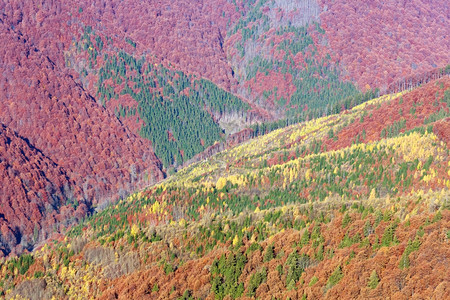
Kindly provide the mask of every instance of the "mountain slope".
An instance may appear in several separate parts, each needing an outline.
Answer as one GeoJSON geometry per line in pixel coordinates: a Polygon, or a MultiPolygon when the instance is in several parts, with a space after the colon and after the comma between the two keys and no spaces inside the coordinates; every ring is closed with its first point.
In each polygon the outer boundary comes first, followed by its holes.
{"type": "Polygon", "coordinates": [[[77,202],[70,205],[66,202],[81,191],[68,176],[66,171],[35,148],[26,140],[20,137],[8,127],[0,123],[0,176],[2,180],[0,191],[2,198],[0,209],[0,226],[1,230],[0,249],[4,255],[8,253],[18,245],[17,253],[21,253],[22,247],[32,250],[32,244],[48,237],[45,229],[64,219],[80,220],[89,208],[84,201],[77,202]]]}
{"type": "MultiPolygon", "coordinates": [[[[380,204],[385,198],[360,203],[343,203],[340,212],[337,208],[341,203],[326,203],[322,205],[303,205],[247,214],[245,218],[230,218],[219,216],[201,225],[189,224],[184,230],[182,226],[173,226],[172,232],[158,227],[154,228],[170,246],[165,246],[160,242],[152,242],[149,257],[155,256],[158,251],[163,251],[161,266],[150,267],[146,270],[133,272],[129,276],[115,279],[99,298],[106,299],[121,297],[167,299],[177,299],[188,296],[204,299],[225,298],[253,299],[257,297],[264,299],[289,297],[293,299],[310,298],[381,298],[392,297],[405,300],[412,294],[421,297],[449,297],[448,284],[445,276],[447,264],[442,262],[449,253],[448,238],[439,229],[448,227],[448,210],[441,214],[428,213],[425,205],[420,215],[404,218],[394,210],[380,204]],[[194,247],[189,259],[184,247],[194,247]],[[230,228],[226,233],[213,234],[221,228],[230,228]],[[386,237],[393,227],[394,237],[386,237]],[[230,273],[238,277],[237,282],[230,278],[230,273]],[[190,233],[186,240],[181,237],[190,233]],[[326,209],[325,205],[335,207],[326,209]],[[176,229],[179,233],[173,234],[176,229]]],[[[418,198],[411,197],[411,202],[418,198]]]]}
{"type": "MultiPolygon", "coordinates": [[[[2,75],[0,82],[0,122],[64,170],[68,185],[74,184],[71,196],[89,208],[101,208],[135,190],[163,179],[165,172],[175,172],[183,165],[233,143],[233,138],[254,136],[274,128],[340,112],[378,95],[377,88],[382,91],[403,90],[449,73],[449,69],[441,70],[448,62],[448,5],[442,0],[412,2],[404,5],[376,2],[361,7],[353,2],[261,0],[228,1],[218,0],[160,2],[156,1],[15,1],[0,1],[0,52],[2,75]],[[254,125],[266,121],[275,121],[268,125],[254,125]],[[397,22],[386,22],[391,14],[397,22]],[[343,16],[349,16],[349,22],[342,22],[343,16]]],[[[274,153],[260,162],[262,166],[326,149],[340,149],[353,143],[375,141],[380,137],[392,137],[405,129],[412,129],[422,122],[432,123],[447,116],[444,104],[420,103],[408,97],[402,112],[384,104],[370,116],[359,111],[355,117],[367,128],[341,123],[324,137],[322,132],[317,143],[295,153],[274,153]],[[378,128],[387,108],[392,117],[384,128],[378,128]]],[[[446,142],[447,122],[440,120],[432,131],[446,142]]],[[[375,183],[369,188],[361,188],[360,197],[377,187],[375,183]]],[[[1,251],[8,253],[15,243],[9,244],[1,251]]],[[[19,226],[16,219],[8,228],[19,226]]],[[[50,184],[56,187],[61,186],[58,180],[50,184]]],[[[67,197],[62,203],[76,201],[67,197]]],[[[25,242],[18,247],[32,247],[25,242]]],[[[17,159],[24,159],[17,150],[17,159]]],[[[18,191],[23,187],[16,181],[18,191]]],[[[311,192],[306,189],[305,200],[311,192]]],[[[405,185],[413,185],[411,178],[405,185]]]]}
{"type": "MultiPolygon", "coordinates": [[[[73,191],[66,191],[57,202],[65,203],[73,201],[86,202],[87,206],[99,205],[125,195],[138,187],[163,179],[160,162],[155,156],[148,141],[135,136],[113,115],[97,104],[93,98],[74,80],[73,75],[66,69],[58,64],[58,56],[46,54],[52,47],[45,47],[43,51],[33,41],[33,37],[37,39],[40,35],[21,31],[17,23],[7,25],[5,20],[0,25],[0,38],[2,45],[0,52],[3,74],[1,82],[0,122],[23,138],[34,148],[64,171],[65,183],[55,175],[50,178],[49,186],[54,185],[56,190],[65,184],[73,191]]],[[[15,220],[9,219],[8,224],[9,228],[22,227],[21,222],[28,222],[26,215],[17,215],[15,220]]],[[[23,156],[29,153],[27,144],[17,144],[26,148],[9,154],[18,155],[16,159],[27,159],[23,156]]],[[[6,193],[0,199],[2,205],[6,205],[11,200],[6,193]]],[[[25,199],[17,195],[15,200],[23,208],[26,204],[25,199]]],[[[21,172],[32,172],[36,166],[24,165],[21,172]]],[[[43,230],[45,236],[53,230],[49,223],[43,230]]],[[[15,245],[11,240],[2,251],[8,253],[7,249],[15,245]]],[[[21,240],[21,230],[16,232],[17,240],[21,240]]],[[[31,246],[23,239],[25,248],[31,246]]],[[[39,189],[30,188],[37,195],[39,189]]],[[[31,237],[29,228],[26,236],[31,237]]],[[[17,183],[17,189],[22,187],[17,183]]]]}
{"type": "Polygon", "coordinates": [[[449,63],[449,45],[447,40],[450,35],[449,5],[443,0],[402,2],[396,1],[371,1],[363,4],[359,1],[337,1],[319,0],[322,10],[320,17],[331,47],[348,73],[348,77],[362,88],[367,85],[385,90],[393,83],[410,77],[414,75],[420,75],[432,70],[437,67],[443,67],[449,63]]]}
{"type": "Polygon", "coordinates": [[[450,157],[447,143],[449,118],[450,80],[447,76],[412,91],[379,97],[338,114],[282,128],[219,153],[206,160],[192,164],[160,183],[135,194],[97,213],[71,229],[65,236],[45,245],[34,253],[2,261],[0,286],[8,299],[17,296],[28,297],[32,294],[61,298],[79,297],[110,298],[203,299],[291,297],[296,298],[385,298],[408,299],[413,295],[421,298],[450,296],[449,283],[445,275],[448,268],[449,242],[450,157]],[[409,113],[399,114],[405,121],[395,121],[400,107],[409,113]],[[380,113],[385,117],[386,123],[371,120],[380,113]]]}
{"type": "MultiPolygon", "coordinates": [[[[233,133],[245,128],[255,121],[289,118],[293,122],[327,114],[347,96],[355,96],[358,92],[355,83],[362,89],[382,87],[383,91],[392,83],[412,74],[422,74],[448,63],[448,45],[441,41],[432,47],[438,48],[430,63],[421,63],[431,44],[425,37],[426,32],[419,28],[426,27],[444,37],[446,33],[445,16],[429,21],[436,16],[432,13],[445,5],[441,0],[426,4],[416,1],[407,7],[374,5],[352,10],[353,3],[348,4],[297,0],[293,2],[279,1],[207,1],[188,3],[177,1],[162,9],[159,2],[110,1],[50,3],[46,1],[42,6],[14,1],[3,4],[5,24],[25,35],[27,40],[37,46],[60,70],[75,69],[81,78],[73,77],[100,103],[112,97],[116,101],[104,103],[107,109],[122,115],[121,120],[133,132],[151,140],[165,166],[179,165],[218,140],[225,138],[222,132],[233,133]],[[250,104],[253,111],[218,111],[192,104],[193,100],[169,94],[174,88],[171,75],[166,78],[167,68],[174,73],[179,72],[188,78],[207,79],[214,83],[213,88],[226,97],[233,97],[218,87],[237,94],[244,106],[250,104]],[[178,125],[168,121],[177,120],[173,115],[162,120],[138,112],[138,107],[148,107],[159,101],[159,97],[174,103],[175,108],[162,106],[155,111],[186,111],[205,121],[182,125],[197,133],[187,141],[180,140],[187,135],[178,125]],[[398,16],[408,13],[414,15],[416,35],[379,20],[390,13],[398,16]],[[358,49],[371,49],[369,60],[354,59],[348,47],[356,35],[364,37],[358,40],[358,49]],[[352,14],[352,20],[366,15],[370,8],[379,12],[357,26],[341,22],[340,16],[352,14]],[[145,67],[149,77],[135,74],[127,60],[131,57],[145,67]],[[397,36],[405,43],[404,47],[391,41],[397,36]],[[396,57],[386,57],[388,45],[396,57]],[[380,42],[385,30],[391,36],[380,42]],[[140,11],[140,17],[129,17],[136,11],[140,11]],[[198,139],[199,135],[208,136],[209,141],[198,139]],[[392,78],[376,75],[389,73],[392,78]],[[376,63],[370,70],[365,66],[376,63]],[[413,70],[408,65],[419,66],[413,70]],[[339,28],[339,35],[332,31],[339,28]],[[377,28],[372,35],[370,28],[377,28]],[[156,95],[152,81],[156,83],[156,95]],[[220,12],[213,7],[222,7],[220,12]],[[206,133],[198,128],[207,128],[206,133]],[[384,23],[382,30],[377,27],[384,23]],[[157,73],[152,74],[153,67],[157,73]]],[[[209,103],[220,102],[221,98],[209,93],[209,103]]],[[[406,18],[398,18],[402,28],[409,24],[406,18]]],[[[191,92],[185,91],[186,96],[192,96],[191,92]]]]}

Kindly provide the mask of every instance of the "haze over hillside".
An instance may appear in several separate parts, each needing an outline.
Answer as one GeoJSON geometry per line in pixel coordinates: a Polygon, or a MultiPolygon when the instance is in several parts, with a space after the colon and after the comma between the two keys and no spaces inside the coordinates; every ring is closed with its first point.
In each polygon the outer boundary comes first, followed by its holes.
{"type": "Polygon", "coordinates": [[[26,295],[30,287],[40,287],[43,298],[91,295],[96,297],[167,298],[207,298],[275,296],[306,297],[412,297],[414,291],[425,298],[432,294],[448,295],[449,288],[433,259],[428,291],[420,288],[410,278],[427,272],[421,269],[396,268],[405,250],[414,268],[419,268],[433,250],[448,257],[448,211],[450,124],[449,116],[450,8],[446,0],[416,1],[297,0],[95,1],[0,0],[0,252],[0,257],[22,257],[1,261],[0,295],[26,295]],[[366,282],[344,288],[346,279],[367,273],[372,262],[366,255],[386,255],[385,268],[375,270],[380,293],[361,288],[366,282]],[[356,212],[349,216],[361,227],[367,216],[376,235],[333,229],[351,206],[356,212]],[[312,246],[282,243],[271,248],[272,236],[303,237],[306,229],[312,246]],[[232,274],[243,283],[228,281],[228,258],[244,264],[232,274]],[[81,287],[79,279],[101,269],[103,273],[89,287],[81,287]],[[267,261],[250,256],[254,253],[272,251],[281,269],[267,261]],[[202,269],[199,281],[182,283],[190,267],[202,269]],[[398,228],[400,233],[390,242],[382,241],[386,228],[398,228]],[[87,262],[86,273],[66,275],[87,262]],[[143,284],[132,289],[125,287],[133,277],[143,284]],[[292,260],[306,263],[301,271],[292,269],[292,260]],[[242,213],[254,212],[250,220],[242,221],[242,213]],[[358,247],[349,252],[341,249],[359,243],[358,247]],[[399,290],[386,290],[395,281],[399,290]],[[51,240],[40,253],[32,252],[51,240]],[[359,267],[351,263],[356,254],[359,267]],[[331,272],[337,281],[329,284],[331,272]],[[50,267],[63,264],[66,270],[50,267]]]}

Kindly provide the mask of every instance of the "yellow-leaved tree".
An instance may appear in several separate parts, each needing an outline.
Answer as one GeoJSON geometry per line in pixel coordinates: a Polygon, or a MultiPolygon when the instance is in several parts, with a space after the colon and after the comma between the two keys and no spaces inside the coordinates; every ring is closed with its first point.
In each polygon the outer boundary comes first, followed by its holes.
{"type": "Polygon", "coordinates": [[[235,236],[232,243],[233,243],[233,246],[235,246],[239,243],[239,239],[238,235],[235,235],[235,236]]]}
{"type": "Polygon", "coordinates": [[[311,173],[312,175],[311,169],[307,169],[305,174],[305,178],[306,180],[310,180],[311,178],[311,173]]]}
{"type": "Polygon", "coordinates": [[[220,177],[217,182],[216,184],[216,188],[220,190],[221,188],[222,190],[223,186],[224,188],[227,182],[226,178],[220,177]]]}
{"type": "Polygon", "coordinates": [[[139,232],[140,231],[138,226],[135,224],[133,224],[131,228],[131,234],[132,236],[136,236],[139,232]]]}

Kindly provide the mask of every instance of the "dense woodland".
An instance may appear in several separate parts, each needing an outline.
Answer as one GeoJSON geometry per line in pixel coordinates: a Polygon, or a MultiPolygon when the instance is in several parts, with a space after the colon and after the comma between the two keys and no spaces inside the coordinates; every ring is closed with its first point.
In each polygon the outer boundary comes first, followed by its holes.
{"type": "Polygon", "coordinates": [[[360,88],[367,84],[371,87],[377,87],[384,91],[391,83],[395,83],[402,79],[406,79],[412,75],[422,74],[437,67],[443,67],[448,64],[448,44],[445,40],[450,33],[448,16],[444,15],[448,12],[448,6],[444,0],[401,2],[393,0],[385,1],[374,1],[363,3],[359,1],[337,1],[319,0],[321,7],[328,9],[323,10],[320,16],[330,45],[334,50],[340,63],[346,66],[348,78],[357,82],[360,88]],[[444,9],[435,9],[440,6],[444,9]]]}
{"type": "Polygon", "coordinates": [[[318,22],[318,6],[314,9],[302,1],[295,1],[295,5],[287,5],[282,1],[275,3],[268,1],[259,1],[228,31],[227,52],[237,73],[239,92],[263,106],[269,106],[276,109],[275,117],[282,116],[306,120],[308,116],[320,116],[328,111],[337,101],[357,93],[355,86],[350,82],[343,82],[339,76],[342,70],[333,58],[333,52],[322,45],[326,40],[325,32],[318,22]],[[273,14],[274,10],[279,12],[273,14]]]}
{"type": "Polygon", "coordinates": [[[446,274],[449,249],[450,115],[449,46],[445,39],[450,33],[446,1],[370,1],[259,0],[151,1],[85,1],[0,1],[0,183],[0,298],[110,298],[211,299],[248,298],[304,299],[353,297],[358,298],[448,298],[450,289],[446,274]]]}
{"type": "Polygon", "coordinates": [[[340,113],[285,127],[250,140],[186,167],[163,182],[134,194],[84,220],[61,237],[46,244],[33,253],[1,261],[0,270],[4,279],[0,283],[0,290],[7,298],[18,297],[65,297],[187,299],[264,298],[289,299],[393,297],[400,299],[436,297],[445,298],[449,296],[446,258],[449,253],[449,213],[450,163],[448,130],[450,99],[450,79],[445,77],[412,91],[382,96],[340,113]],[[386,117],[380,122],[379,113],[386,117]]]}
{"type": "Polygon", "coordinates": [[[56,56],[51,56],[46,53],[56,47],[54,40],[42,39],[40,45],[34,42],[34,38],[38,39],[40,31],[34,34],[29,26],[21,27],[21,20],[11,17],[0,23],[0,38],[4,46],[0,47],[3,74],[1,81],[0,122],[10,136],[2,149],[0,159],[7,176],[3,177],[0,187],[1,201],[0,213],[2,225],[0,239],[0,256],[32,248],[55,232],[63,231],[66,226],[92,211],[93,206],[99,206],[124,196],[138,188],[160,180],[164,177],[160,162],[154,154],[150,142],[137,136],[122,125],[116,117],[97,104],[92,96],[75,80],[72,73],[64,67],[64,58],[59,64],[56,56]],[[23,142],[12,144],[10,139],[23,142]],[[64,206],[68,210],[60,212],[64,206]],[[70,212],[78,210],[76,214],[70,212]]]}
{"type": "MultiPolygon", "coordinates": [[[[235,96],[219,88],[213,83],[204,79],[196,79],[191,76],[186,76],[183,72],[170,70],[162,66],[158,67],[146,62],[144,58],[138,59],[124,52],[119,52],[117,56],[109,56],[105,53],[104,64],[99,70],[99,74],[97,99],[104,104],[112,98],[118,99],[120,95],[128,95],[136,101],[135,105],[129,107],[121,104],[115,108],[116,117],[123,118],[137,116],[136,122],[143,121],[142,127],[138,130],[141,136],[152,141],[156,154],[166,166],[181,164],[217,141],[222,139],[223,131],[214,119],[225,114],[241,114],[245,117],[250,107],[247,103],[235,96]]],[[[88,50],[91,46],[90,36],[85,34],[83,48],[88,50]]],[[[94,54],[93,59],[96,63],[94,54]]],[[[102,44],[98,43],[97,47],[102,44]]]]}

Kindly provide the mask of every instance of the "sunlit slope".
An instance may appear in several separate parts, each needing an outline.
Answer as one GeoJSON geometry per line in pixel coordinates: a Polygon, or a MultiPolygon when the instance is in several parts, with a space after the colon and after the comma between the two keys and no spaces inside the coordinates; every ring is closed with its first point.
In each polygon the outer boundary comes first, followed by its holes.
{"type": "Polygon", "coordinates": [[[87,221],[64,238],[46,245],[34,254],[3,262],[0,268],[2,293],[8,298],[33,297],[83,299],[90,297],[102,299],[126,298],[141,299],[222,299],[226,297],[252,299],[257,296],[265,300],[269,296],[296,299],[358,297],[407,299],[413,291],[416,296],[445,298],[449,295],[446,274],[448,264],[450,215],[448,210],[449,190],[416,194],[399,198],[366,198],[356,201],[326,200],[309,204],[286,205],[275,209],[254,211],[236,215],[209,213],[198,221],[159,222],[154,218],[136,217],[137,207],[144,208],[147,216],[166,215],[167,207],[141,194],[132,196],[114,208],[109,208],[87,221]]]}
{"type": "Polygon", "coordinates": [[[339,114],[283,128],[224,151],[206,160],[189,166],[157,185],[135,193],[85,220],[60,238],[50,242],[32,254],[0,262],[0,292],[7,297],[73,298],[194,299],[276,298],[305,299],[354,297],[409,299],[413,293],[420,298],[448,298],[450,289],[447,278],[450,230],[450,163],[448,133],[450,93],[450,79],[444,78],[404,94],[386,95],[339,114]]]}

